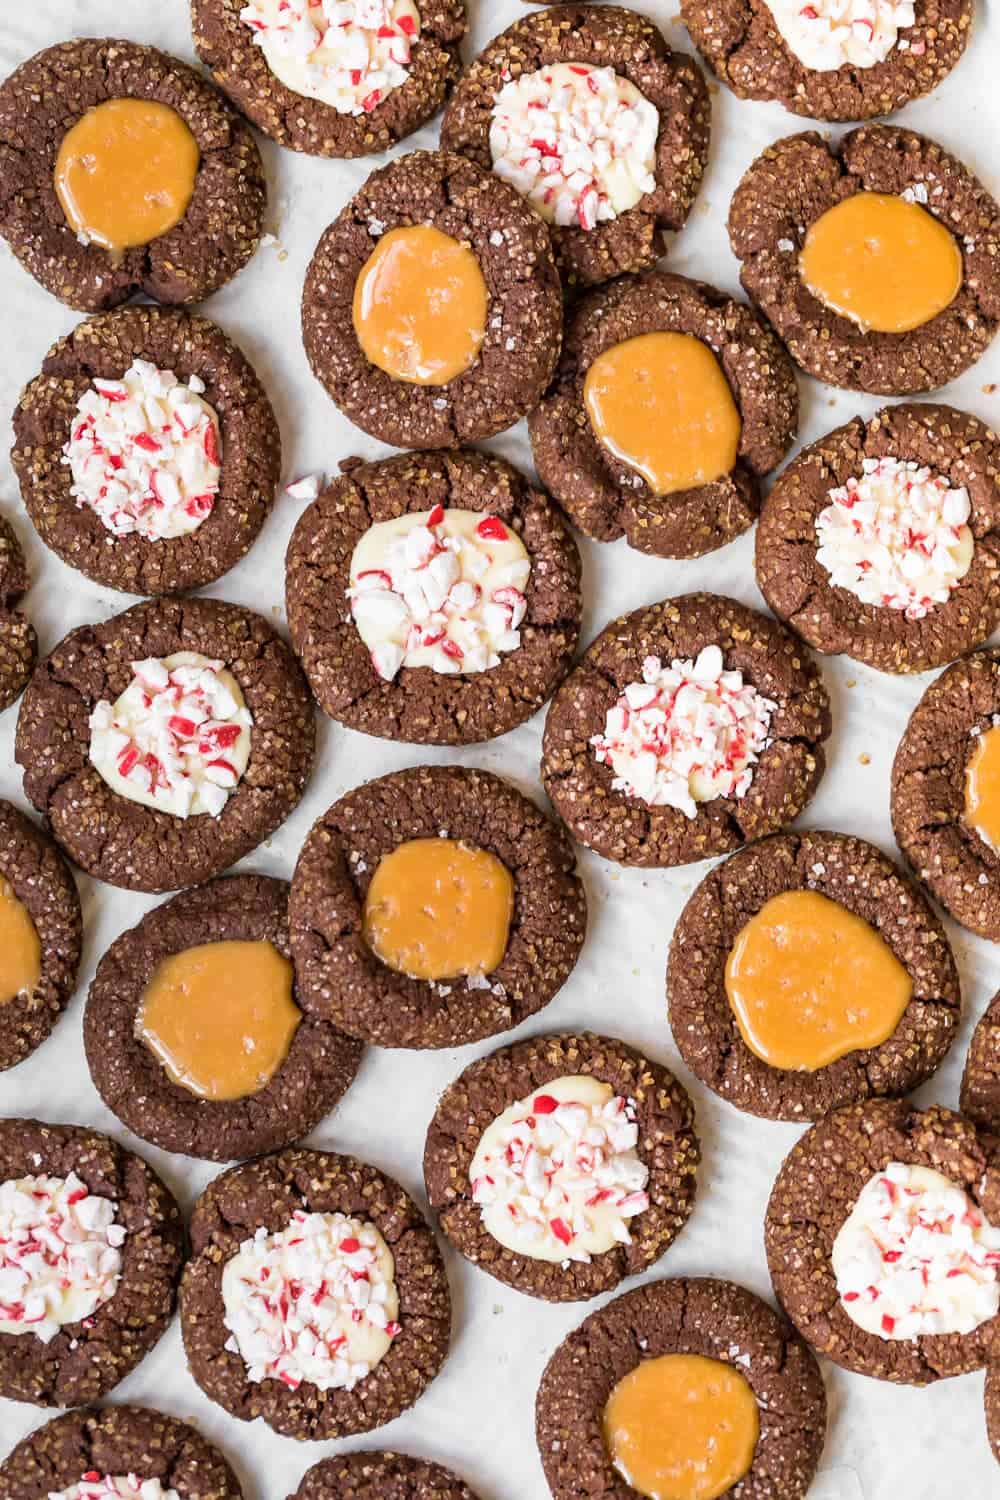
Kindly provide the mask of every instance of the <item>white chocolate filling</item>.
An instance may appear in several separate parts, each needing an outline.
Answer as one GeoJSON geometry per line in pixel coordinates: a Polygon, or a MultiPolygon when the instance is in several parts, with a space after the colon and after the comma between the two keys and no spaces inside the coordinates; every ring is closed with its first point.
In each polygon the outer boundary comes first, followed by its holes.
{"type": "Polygon", "coordinates": [[[108,1476],[91,1470],[78,1482],[61,1491],[49,1491],[47,1500],[181,1500],[179,1493],[173,1489],[164,1489],[160,1480],[155,1478],[143,1480],[134,1474],[123,1476],[108,1476]]]}
{"type": "Polygon", "coordinates": [[[240,20],[251,29],[272,73],[289,89],[305,97],[317,100],[346,115],[369,113],[409,79],[413,47],[420,37],[420,14],[413,0],[253,0],[240,11],[240,20]]]}
{"type": "MultiPolygon", "coordinates": [[[[809,70],[824,72],[846,67],[868,69],[886,60],[898,43],[900,31],[914,24],[915,12],[912,0],[804,0],[765,0],[779,33],[793,55],[809,70]]],[[[926,50],[926,43],[919,41],[909,45],[915,55],[926,50]]]]}

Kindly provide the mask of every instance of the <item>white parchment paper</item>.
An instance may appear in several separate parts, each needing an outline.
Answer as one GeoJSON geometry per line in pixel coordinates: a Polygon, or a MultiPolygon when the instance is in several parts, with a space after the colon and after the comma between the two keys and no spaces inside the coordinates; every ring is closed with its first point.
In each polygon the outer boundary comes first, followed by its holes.
{"type": "MultiPolygon", "coordinates": [[[[584,852],[580,860],[590,903],[590,930],[582,961],[555,1003],[516,1034],[588,1026],[625,1038],[675,1068],[694,1096],[704,1155],[697,1206],[689,1226],[651,1275],[712,1274],[731,1277],[770,1296],[762,1243],[763,1210],[776,1169],[800,1131],[738,1114],[693,1081],[677,1057],[665,1016],[664,972],[669,933],[705,865],[668,872],[622,871],[584,852]]],[[[505,1289],[446,1249],[455,1313],[452,1351],[442,1373],[415,1409],[378,1433],[342,1446],[386,1446],[435,1457],[454,1466],[485,1500],[545,1500],[547,1490],[535,1451],[532,1409],[538,1378],[554,1347],[591,1309],[584,1305],[549,1306],[505,1289]]],[[[301,157],[261,141],[271,187],[270,227],[277,237],[238,279],[204,306],[249,354],[275,403],[284,439],[286,478],[316,469],[331,473],[348,454],[377,457],[385,451],[342,419],[310,375],[300,343],[298,309],[304,271],[319,234],[378,161],[340,163],[301,157]]],[[[828,1443],[813,1494],[820,1500],[962,1500],[1000,1494],[1000,1475],[985,1444],[981,1373],[920,1390],[897,1389],[823,1365],[831,1401],[828,1443]]],[[[19,530],[34,581],[26,606],[48,652],[69,628],[116,613],[133,601],[90,583],[46,551],[28,523],[8,461],[11,410],[52,342],[78,319],[34,283],[0,245],[0,505],[19,530]]],[[[187,1208],[217,1170],[138,1143],[102,1106],[88,1076],[81,1041],[83,997],[99,955],[155,902],[81,878],[87,942],[79,992],[50,1040],[22,1065],[0,1077],[0,1113],[91,1125],[144,1152],[187,1208]]],[[[836,717],[827,775],[803,822],[860,834],[895,853],[888,814],[889,764],[904,725],[929,678],[893,680],[842,659],[822,662],[836,717]]],[[[341,1108],[310,1138],[317,1145],[354,1152],[394,1174],[422,1202],[421,1156],[425,1131],[439,1093],[471,1059],[497,1043],[428,1055],[371,1050],[341,1108]]],[[[426,761],[455,761],[499,771],[537,799],[542,714],[492,744],[447,753],[367,738],[322,721],[316,771],[298,812],[242,867],[288,878],[310,823],[338,796],[364,779],[426,761]]],[[[259,1423],[239,1424],[205,1398],[187,1373],[176,1319],[163,1340],[111,1399],[150,1403],[196,1423],[235,1463],[249,1500],[282,1500],[332,1444],[296,1444],[259,1423]]],[[[765,144],[804,126],[778,106],[746,104],[715,87],[712,161],[692,218],[668,255],[669,266],[738,294],[738,270],[724,230],[728,204],[740,175],[765,144]]],[[[68,35],[128,36],[193,60],[186,0],[1,0],[0,73],[68,35]]],[[[587,640],[614,614],[693,588],[711,588],[762,608],[752,571],[752,536],[700,561],[675,563],[642,557],[624,546],[583,543],[587,640]]],[[[939,139],[1000,194],[999,8],[996,0],[979,0],[974,38],[963,63],[934,95],[896,118],[939,139]]],[[[283,625],[283,553],[301,505],[283,496],[252,554],[208,592],[257,608],[283,625]]],[[[1000,954],[949,923],[965,992],[965,1021],[952,1055],[918,1100],[956,1106],[963,1057],[972,1026],[1000,982],[1000,954]]],[[[803,440],[810,441],[877,400],[836,392],[802,377],[803,440]]],[[[1000,420],[1000,339],[984,360],[944,394],[990,422],[1000,420]]],[[[470,54],[526,10],[523,0],[471,0],[470,54]]],[[[0,718],[0,794],[26,806],[13,754],[16,708],[0,718]]],[[[52,1414],[0,1399],[0,1453],[52,1414]]],[[[643,0],[676,48],[692,51],[672,0],[643,0]]],[[[527,467],[531,457],[523,423],[489,446],[527,467]]],[[[397,150],[437,145],[434,125],[397,150]]]]}

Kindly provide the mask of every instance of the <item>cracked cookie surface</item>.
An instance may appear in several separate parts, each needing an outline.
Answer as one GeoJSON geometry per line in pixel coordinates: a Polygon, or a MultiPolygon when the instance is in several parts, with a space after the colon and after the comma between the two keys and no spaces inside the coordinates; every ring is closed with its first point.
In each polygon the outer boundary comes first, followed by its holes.
{"type": "Polygon", "coordinates": [[[286,599],[291,637],[320,706],[332,717],[356,730],[410,743],[465,744],[493,738],[515,727],[537,711],[569,668],[579,635],[581,610],[580,558],[570,531],[556,507],[506,462],[477,453],[399,455],[376,463],[353,462],[301,516],[286,552],[286,599]],[[355,623],[347,596],[353,551],[369,527],[412,512],[432,511],[438,505],[498,516],[524,545],[531,562],[520,645],[485,672],[444,674],[427,667],[402,669],[391,683],[381,679],[355,623]]]}
{"type": "Polygon", "coordinates": [[[27,271],[55,297],[82,311],[110,309],[139,292],[163,304],[201,301],[236,275],[255,253],[261,235],[266,198],[262,161],[249,127],[217,90],[192,68],[158,49],[116,39],[81,38],[52,46],[27,60],[0,86],[0,232],[27,271]],[[201,156],[194,191],[184,216],[175,227],[146,245],[126,250],[118,261],[96,243],[81,243],[60,208],[53,181],[57,153],[67,129],[88,110],[108,100],[125,97],[155,101],[174,109],[194,136],[201,156]]]}
{"type": "Polygon", "coordinates": [[[770,1119],[813,1120],[832,1108],[874,1095],[899,1095],[920,1085],[938,1068],[954,1039],[960,1017],[961,996],[957,968],[944,930],[929,904],[886,855],[861,839],[835,833],[811,832],[780,834],[740,852],[711,872],[694,891],[677,923],[671,945],[667,982],[671,1030],[687,1065],[706,1086],[739,1108],[770,1119]],[[742,1037],[727,996],[725,978],[726,963],[740,930],[769,900],[785,891],[817,891],[860,917],[877,932],[912,979],[912,996],[894,1033],[878,1047],[856,1051],[812,1072],[774,1068],[751,1051],[742,1037]]]}
{"type": "Polygon", "coordinates": [[[906,395],[929,391],[958,377],[982,356],[1000,325],[1000,208],[978,179],[957,159],[928,137],[890,125],[867,125],[829,144],[815,131],[787,137],[767,148],[748,169],[733,196],[728,223],[731,248],[741,264],[741,284],[767,317],[797,363],[817,379],[836,386],[879,394],[906,395]],[[907,192],[957,238],[963,262],[962,286],[944,311],[907,333],[869,332],[821,303],[803,283],[798,257],[809,228],[829,210],[860,191],[899,196],[907,192]]]}
{"type": "Polygon", "coordinates": [[[775,1181],[765,1219],[765,1250],[777,1299],[802,1335],[819,1352],[847,1370],[892,1382],[919,1385],[978,1369],[986,1363],[999,1320],[994,1317],[967,1334],[920,1335],[910,1340],[886,1340],[863,1329],[848,1316],[839,1299],[831,1258],[834,1241],[868,1180],[892,1162],[927,1167],[942,1174],[964,1191],[994,1224],[1000,1221],[1000,1178],[991,1147],[978,1134],[970,1121],[938,1105],[920,1112],[910,1101],[882,1099],[851,1105],[834,1111],[810,1128],[787,1156],[775,1181]]]}
{"type": "Polygon", "coordinates": [[[604,1408],[615,1386],[645,1360],[671,1354],[690,1354],[730,1364],[746,1379],[759,1405],[760,1433],[750,1469],[736,1486],[726,1490],[719,1500],[803,1500],[819,1464],[826,1433],[826,1399],[822,1376],[812,1351],[772,1307],[736,1283],[708,1278],[679,1278],[654,1281],[618,1297],[585,1320],[558,1348],[543,1373],[536,1400],[536,1433],[539,1455],[555,1500],[627,1500],[636,1493],[612,1464],[603,1433],[604,1408]]]}
{"type": "Polygon", "coordinates": [[[101,623],[77,627],[38,665],[21,704],[14,756],[23,769],[25,794],[45,817],[57,842],[82,869],[102,880],[134,890],[162,892],[205,881],[239,860],[279,826],[299,802],[312,767],[315,735],[313,711],[306,684],[291,650],[260,615],[236,605],[208,599],[164,600],[142,603],[101,623]],[[206,814],[185,819],[129,800],[111,788],[88,759],[89,717],[98,701],[115,701],[132,680],[132,661],[164,657],[188,650],[222,661],[240,687],[253,720],[249,766],[217,818],[206,814]]]}
{"type": "Polygon", "coordinates": [[[587,922],[586,901],[571,845],[560,827],[513,787],[490,773],[451,766],[426,766],[390,774],[355,789],[332,806],[315,824],[303,847],[293,877],[289,911],[292,948],[298,983],[307,1001],[346,1033],[385,1047],[457,1047],[510,1029],[548,1004],[571,973],[582,947],[587,922]],[[363,933],[363,905],[379,861],[407,840],[446,836],[492,853],[514,877],[514,904],[506,950],[498,967],[490,974],[438,983],[409,977],[386,966],[368,946],[363,933]]]}
{"type": "Polygon", "coordinates": [[[548,384],[559,353],[563,317],[561,288],[546,226],[510,186],[456,153],[412,152],[375,171],[321,237],[306,274],[302,305],[303,340],[312,370],[339,409],[363,431],[393,446],[407,448],[456,447],[503,431],[534,407],[548,384]],[[366,359],[355,331],[352,312],[356,280],[380,240],[389,230],[414,225],[431,226],[472,249],[487,286],[488,306],[485,336],[477,358],[468,369],[442,386],[425,386],[395,379],[366,359]]]}
{"type": "Polygon", "coordinates": [[[29,578],[23,553],[15,531],[5,517],[0,516],[0,711],[7,708],[19,697],[30,677],[37,658],[37,635],[35,629],[18,607],[29,586],[29,578]]]}
{"type": "Polygon", "coordinates": [[[322,1460],[307,1470],[298,1488],[288,1500],[372,1500],[477,1500],[471,1490],[457,1475],[436,1462],[392,1452],[361,1451],[322,1460]]]}

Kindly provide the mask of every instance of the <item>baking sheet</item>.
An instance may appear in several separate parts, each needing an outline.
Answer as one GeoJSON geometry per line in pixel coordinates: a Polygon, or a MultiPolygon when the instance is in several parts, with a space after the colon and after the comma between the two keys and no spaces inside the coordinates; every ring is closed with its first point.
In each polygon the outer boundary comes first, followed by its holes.
{"type": "MultiPolygon", "coordinates": [[[[511,1037],[586,1025],[624,1038],[676,1069],[695,1099],[704,1156],[697,1208],[676,1245],[651,1275],[710,1274],[732,1277],[770,1296],[761,1236],[764,1207],[776,1169],[800,1130],[740,1115],[692,1080],[677,1056],[665,1018],[664,971],[669,932],[706,865],[665,872],[622,871],[583,851],[580,861],[590,904],[590,931],[582,960],[558,999],[511,1037]]],[[[483,1500],[545,1500],[547,1493],[533,1439],[533,1396],[547,1357],[595,1304],[549,1306],[504,1288],[445,1248],[455,1312],[452,1351],[442,1373],[414,1410],[374,1434],[339,1446],[392,1447],[437,1458],[459,1470],[483,1500]]],[[[271,188],[269,227],[276,237],[239,278],[203,305],[251,357],[276,406],[284,440],[286,478],[315,469],[330,473],[349,454],[378,457],[386,451],[341,418],[308,371],[297,330],[303,274],[319,234],[377,161],[340,163],[301,157],[261,141],[271,188]]],[[[825,1364],[831,1424],[814,1500],[944,1500],[1000,1494],[1000,1477],[984,1438],[981,1373],[911,1391],[845,1373],[825,1364]]],[[[26,606],[47,652],[72,627],[116,613],[133,601],[92,584],[45,551],[25,515],[9,463],[10,413],[49,345],[78,319],[35,284],[0,244],[0,299],[5,333],[0,373],[0,507],[19,529],[34,581],[26,606]]],[[[92,1125],[146,1154],[187,1208],[218,1169],[157,1151],[134,1139],[101,1104],[86,1070],[81,1037],[83,997],[99,955],[156,901],[80,878],[87,939],[79,992],[50,1040],[22,1065],[0,1077],[0,1112],[92,1125]]],[[[890,761],[906,720],[930,678],[896,681],[842,659],[821,664],[835,712],[827,776],[803,823],[861,834],[895,853],[888,813],[890,761]]],[[[422,1202],[421,1147],[438,1094],[469,1061],[498,1045],[428,1054],[369,1050],[355,1085],[309,1143],[355,1153],[397,1176],[422,1202]]],[[[273,838],[238,867],[288,877],[310,824],[335,798],[364,779],[426,761],[452,761],[500,772],[537,799],[542,719],[487,745],[442,752],[370,739],[320,720],[318,765],[300,808],[273,838]]],[[[241,1475],[247,1500],[280,1500],[294,1489],[305,1469],[336,1446],[282,1439],[261,1423],[239,1424],[203,1396],[185,1370],[178,1320],[112,1399],[153,1404],[195,1423],[222,1447],[241,1475]]],[[[737,179],[764,145],[803,126],[778,106],[741,103],[713,84],[714,130],[710,168],[689,224],[668,254],[669,266],[738,294],[738,267],[728,248],[724,219],[737,179]]],[[[762,608],[752,571],[752,536],[699,561],[674,563],[583,541],[586,641],[614,614],[691,588],[711,588],[762,608]]],[[[5,0],[0,11],[0,74],[41,48],[72,35],[126,35],[193,60],[186,0],[5,0]]],[[[982,0],[968,56],[935,95],[894,118],[935,136],[1000,193],[1000,98],[994,68],[1000,52],[1000,13],[995,0],[982,0]]],[[[261,609],[283,627],[283,553],[301,505],[284,496],[251,554],[207,593],[261,609]]],[[[965,992],[965,1019],[951,1058],[916,1098],[954,1106],[971,1027],[1000,983],[999,951],[948,923],[965,992]]],[[[877,400],[833,391],[802,377],[803,438],[809,442],[855,413],[876,410],[877,400]]],[[[946,389],[947,399],[990,421],[1000,419],[1000,339],[975,369],[946,389]]],[[[473,22],[468,55],[527,10],[522,0],[468,0],[473,22]]],[[[0,1453],[54,1413],[0,1400],[0,1453]]],[[[0,718],[0,794],[26,806],[13,756],[16,709],[0,718]]],[[[641,7],[662,25],[672,46],[692,51],[672,0],[646,0],[641,7]]],[[[530,467],[524,423],[487,446],[530,467]]],[[[436,145],[434,125],[396,151],[436,145]]]]}

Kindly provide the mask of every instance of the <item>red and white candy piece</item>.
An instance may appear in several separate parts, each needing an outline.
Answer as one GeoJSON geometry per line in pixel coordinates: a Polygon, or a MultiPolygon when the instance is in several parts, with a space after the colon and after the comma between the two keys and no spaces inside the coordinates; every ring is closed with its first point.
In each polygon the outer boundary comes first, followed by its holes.
{"type": "Polygon", "coordinates": [[[272,72],[293,92],[321,101],[342,114],[359,115],[372,112],[409,78],[413,47],[420,35],[420,15],[414,0],[251,0],[240,12],[240,20],[249,27],[272,72]]]}
{"type": "Polygon", "coordinates": [[[655,190],[656,149],[660,123],[658,111],[629,80],[608,68],[573,62],[558,62],[508,81],[496,96],[491,119],[490,146],[494,171],[518,190],[548,222],[590,230],[635,206],[645,194],[655,190]]]}
{"type": "Polygon", "coordinates": [[[537,1260],[587,1262],[618,1244],[630,1243],[629,1221],[648,1207],[648,1170],[637,1155],[638,1129],[632,1104],[603,1083],[589,1076],[566,1076],[551,1081],[541,1090],[509,1107],[484,1132],[470,1166],[471,1197],[481,1207],[484,1226],[503,1246],[537,1260]]]}
{"type": "Polygon", "coordinates": [[[48,1491],[48,1500],[181,1500],[179,1492],[172,1488],[166,1490],[158,1478],[143,1479],[136,1474],[109,1476],[94,1469],[85,1473],[78,1482],[61,1491],[48,1491]]]}
{"type": "Polygon", "coordinates": [[[930,1335],[967,1334],[996,1315],[1000,1307],[1000,1229],[993,1226],[964,1190],[934,1169],[895,1161],[867,1181],[833,1245],[832,1260],[841,1305],[854,1323],[885,1340],[908,1340],[930,1335]]]}
{"type": "Polygon", "coordinates": [[[351,563],[348,596],[359,633],[370,651],[377,676],[391,682],[402,667],[429,667],[440,674],[477,673],[499,666],[501,655],[520,646],[520,627],[527,609],[526,589],[532,564],[517,534],[498,516],[436,506],[430,512],[412,513],[370,527],[356,547],[351,563]]]}
{"type": "Polygon", "coordinates": [[[92,1192],[72,1171],[65,1179],[39,1174],[0,1183],[0,1334],[31,1334],[48,1344],[62,1326],[88,1318],[114,1295],[121,1273],[125,1228],[116,1221],[116,1202],[92,1192]]]}
{"type": "Polygon", "coordinates": [[[212,512],[221,478],[221,440],[216,412],[202,397],[204,382],[192,374],[185,385],[171,370],[160,370],[147,361],[135,360],[121,380],[96,379],[80,396],[61,459],[71,470],[71,493],[80,509],[92,509],[112,536],[138,535],[148,541],[184,536],[196,530],[212,512]]]}
{"type": "Polygon", "coordinates": [[[827,72],[846,67],[868,69],[885,61],[897,45],[918,55],[926,49],[924,41],[900,41],[899,33],[915,24],[915,7],[911,0],[765,0],[784,41],[798,60],[811,71],[827,72]]]}
{"type": "Polygon", "coordinates": [[[321,1390],[352,1389],[381,1361],[399,1331],[399,1305],[393,1256],[375,1225],[337,1213],[309,1213],[299,1209],[284,1230],[271,1234],[260,1227],[224,1268],[222,1280],[225,1325],[231,1332],[225,1348],[242,1359],[250,1382],[277,1379],[293,1391],[305,1382],[321,1390]]]}
{"type": "Polygon", "coordinates": [[[290,498],[300,501],[310,503],[317,499],[323,487],[324,481],[323,475],[317,472],[305,475],[289,483],[286,487],[286,493],[290,498]]]}
{"type": "Polygon", "coordinates": [[[946,479],[915,463],[889,457],[864,460],[861,478],[851,477],[844,486],[829,490],[829,502],[816,519],[817,557],[835,587],[846,588],[865,604],[902,611],[911,620],[923,619],[935,606],[946,602],[971,567],[975,541],[970,527],[971,503],[966,487],[951,487],[946,479]]]}
{"type": "Polygon", "coordinates": [[[252,720],[238,684],[222,662],[188,651],[162,659],[152,658],[132,663],[133,680],[113,705],[104,699],[95,706],[90,718],[89,759],[109,787],[131,800],[181,818],[200,814],[219,815],[244,774],[250,757],[252,720]]]}
{"type": "Polygon", "coordinates": [[[607,713],[604,731],[590,739],[597,760],[614,771],[613,788],[652,806],[672,806],[693,820],[700,804],[721,797],[744,797],[751,784],[754,766],[768,743],[769,724],[777,705],[744,681],[741,672],[725,669],[721,651],[716,645],[704,648],[696,660],[675,660],[666,668],[656,656],[643,662],[643,681],[629,684],[607,713]]]}

